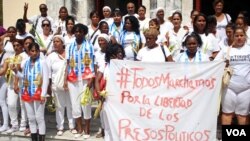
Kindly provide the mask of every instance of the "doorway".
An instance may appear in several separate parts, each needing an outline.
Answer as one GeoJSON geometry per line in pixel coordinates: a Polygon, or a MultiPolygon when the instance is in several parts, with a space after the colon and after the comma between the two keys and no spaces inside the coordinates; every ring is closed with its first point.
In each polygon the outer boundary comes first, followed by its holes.
{"type": "Polygon", "coordinates": [[[127,14],[126,6],[128,2],[133,2],[135,5],[135,9],[137,13],[137,10],[138,6],[142,4],[142,0],[96,0],[95,4],[95,8],[101,15],[100,14],[101,18],[103,18],[102,14],[102,10],[103,6],[109,6],[113,11],[115,8],[119,8],[121,11],[123,15],[127,14]]]}

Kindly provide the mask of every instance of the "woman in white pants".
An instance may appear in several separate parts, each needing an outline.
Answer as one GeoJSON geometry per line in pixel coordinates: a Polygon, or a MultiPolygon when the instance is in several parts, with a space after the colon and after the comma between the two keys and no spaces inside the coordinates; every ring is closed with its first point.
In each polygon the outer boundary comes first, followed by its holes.
{"type": "MultiPolygon", "coordinates": [[[[0,106],[2,110],[3,120],[3,124],[0,128],[0,132],[3,132],[9,129],[8,122],[9,122],[8,109],[6,101],[7,95],[7,83],[3,76],[0,76],[0,106]]],[[[3,68],[4,62],[4,60],[8,58],[9,56],[5,51],[3,48],[3,41],[1,37],[0,40],[0,68],[3,68]]]]}
{"type": "Polygon", "coordinates": [[[241,27],[237,27],[234,31],[234,41],[233,45],[229,47],[223,48],[222,49],[217,56],[216,59],[220,59],[227,60],[227,66],[229,66],[233,69],[233,73],[228,86],[224,89],[224,93],[222,99],[222,125],[231,125],[233,117],[236,116],[239,125],[248,125],[249,123],[249,119],[250,103],[250,57],[249,59],[250,53],[250,47],[247,43],[247,38],[245,30],[241,27]]]}
{"type": "Polygon", "coordinates": [[[65,89],[69,89],[70,96],[73,109],[72,112],[73,116],[76,120],[76,122],[78,134],[75,134],[75,137],[79,137],[81,136],[83,132],[82,123],[82,112],[83,112],[85,123],[85,130],[84,128],[85,133],[84,138],[89,138],[90,136],[90,131],[91,109],[91,104],[89,103],[83,106],[82,106],[80,102],[81,98],[80,94],[87,88],[91,88],[92,86],[93,79],[94,75],[94,50],[92,45],[88,40],[84,39],[88,32],[88,27],[82,24],[76,24],[73,29],[75,36],[75,41],[70,44],[66,51],[67,66],[66,70],[64,86],[65,89]]]}
{"type": "Polygon", "coordinates": [[[47,91],[49,80],[48,75],[49,75],[47,63],[42,59],[40,59],[40,48],[38,44],[37,43],[33,43],[29,45],[29,52],[30,58],[23,62],[22,63],[21,67],[23,71],[23,85],[21,98],[25,103],[25,105],[27,112],[31,134],[32,141],[37,141],[38,137],[37,134],[39,134],[39,141],[44,141],[45,139],[45,135],[46,129],[44,117],[45,102],[45,98],[47,91]]]}
{"type": "MultiPolygon", "coordinates": [[[[101,94],[99,93],[106,91],[106,80],[107,82],[110,76],[109,75],[109,68],[110,60],[113,59],[118,59],[123,60],[123,59],[125,56],[125,52],[123,48],[120,44],[114,44],[109,46],[108,45],[105,56],[105,61],[106,63],[99,67],[99,68],[96,75],[95,84],[95,88],[99,95],[101,94]],[[101,85],[101,81],[103,82],[101,85]]],[[[105,140],[112,140],[110,134],[111,131],[109,125],[106,123],[108,122],[107,118],[107,114],[111,114],[109,113],[107,113],[105,109],[106,104],[105,102],[106,98],[104,97],[100,97],[100,100],[103,104],[102,111],[101,109],[100,116],[102,130],[99,136],[104,137],[105,140]]]]}
{"type": "Polygon", "coordinates": [[[20,66],[21,60],[20,54],[22,53],[23,49],[23,44],[22,40],[20,40],[14,39],[14,41],[12,42],[14,49],[15,53],[16,54],[5,60],[4,64],[0,72],[0,76],[1,76],[5,75],[7,79],[8,90],[7,91],[7,97],[8,111],[10,118],[12,127],[8,130],[5,132],[10,133],[15,132],[19,130],[18,119],[18,114],[17,109],[18,99],[19,97],[17,93],[15,93],[14,88],[14,81],[15,73],[11,70],[14,68],[19,64],[20,66]]]}
{"type": "Polygon", "coordinates": [[[53,43],[55,52],[52,53],[48,56],[46,61],[48,65],[50,81],[51,85],[49,85],[49,89],[53,90],[52,91],[52,96],[56,97],[55,98],[56,104],[56,113],[57,131],[58,129],[57,135],[61,136],[63,134],[64,124],[64,118],[65,108],[66,108],[69,127],[72,133],[76,133],[74,120],[72,116],[72,107],[70,99],[69,91],[66,91],[61,87],[56,84],[55,79],[59,79],[57,77],[65,77],[60,73],[64,67],[64,72],[65,70],[64,65],[66,68],[65,49],[65,43],[64,38],[60,35],[55,35],[53,39],[53,43]]]}

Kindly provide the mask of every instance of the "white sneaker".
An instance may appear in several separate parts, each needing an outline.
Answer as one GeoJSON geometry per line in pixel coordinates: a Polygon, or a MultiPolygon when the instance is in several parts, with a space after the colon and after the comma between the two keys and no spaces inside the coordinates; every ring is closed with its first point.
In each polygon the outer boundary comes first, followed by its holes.
{"type": "Polygon", "coordinates": [[[82,136],[83,135],[78,133],[73,135],[75,136],[73,137],[78,138],[82,136]]]}
{"type": "Polygon", "coordinates": [[[90,136],[90,134],[87,134],[83,135],[84,140],[85,139],[88,139],[90,136]]]}
{"type": "Polygon", "coordinates": [[[18,131],[18,127],[14,127],[10,128],[10,129],[6,131],[6,133],[10,134],[14,132],[17,132],[18,131]]]}
{"type": "Polygon", "coordinates": [[[8,126],[4,126],[4,125],[0,127],[0,133],[3,132],[7,131],[8,129],[9,131],[9,127],[8,126]]]}
{"type": "Polygon", "coordinates": [[[58,136],[62,136],[63,135],[63,131],[62,130],[58,130],[57,135],[58,136]]]}
{"type": "Polygon", "coordinates": [[[19,129],[20,132],[24,132],[26,129],[26,127],[25,126],[21,126],[19,129]]]}
{"type": "Polygon", "coordinates": [[[70,132],[73,134],[77,134],[77,131],[74,129],[70,129],[70,132]]]}

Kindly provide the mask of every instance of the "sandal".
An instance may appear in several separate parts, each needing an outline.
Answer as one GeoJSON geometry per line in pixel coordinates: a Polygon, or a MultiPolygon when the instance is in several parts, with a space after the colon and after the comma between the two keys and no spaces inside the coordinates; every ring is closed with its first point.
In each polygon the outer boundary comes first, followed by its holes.
{"type": "Polygon", "coordinates": [[[24,135],[27,136],[29,136],[30,132],[31,133],[29,128],[26,128],[24,131],[24,135]]]}

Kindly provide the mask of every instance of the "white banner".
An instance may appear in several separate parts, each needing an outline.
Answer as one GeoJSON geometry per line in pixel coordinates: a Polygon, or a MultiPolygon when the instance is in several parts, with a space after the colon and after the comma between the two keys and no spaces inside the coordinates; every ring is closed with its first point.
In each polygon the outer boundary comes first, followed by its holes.
{"type": "Polygon", "coordinates": [[[118,141],[152,141],[156,140],[169,141],[216,141],[217,113],[219,105],[219,96],[221,85],[221,80],[225,63],[216,61],[200,63],[147,63],[130,61],[112,60],[110,66],[110,76],[107,82],[107,86],[108,96],[103,108],[104,112],[105,128],[105,140],[118,141]]]}

